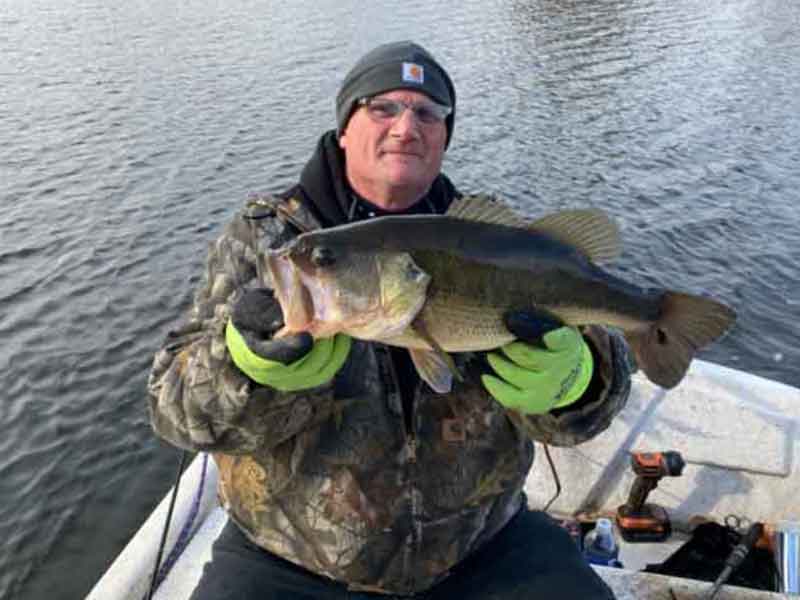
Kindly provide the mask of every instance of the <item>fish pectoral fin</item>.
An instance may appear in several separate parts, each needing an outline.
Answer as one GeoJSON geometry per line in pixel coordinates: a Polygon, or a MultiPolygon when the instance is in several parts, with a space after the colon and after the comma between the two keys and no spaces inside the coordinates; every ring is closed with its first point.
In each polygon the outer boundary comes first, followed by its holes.
{"type": "Polygon", "coordinates": [[[418,316],[411,324],[410,328],[414,333],[428,344],[433,352],[437,355],[438,359],[446,365],[450,372],[459,381],[463,383],[464,379],[451,356],[445,351],[430,333],[422,316],[418,316]]]}
{"type": "Polygon", "coordinates": [[[460,381],[464,381],[449,353],[444,351],[428,332],[422,319],[416,319],[411,326],[412,331],[429,345],[430,349],[409,349],[412,360],[421,378],[429,384],[433,390],[440,394],[451,392],[453,376],[460,381]]]}
{"type": "Polygon", "coordinates": [[[449,361],[443,359],[442,355],[434,350],[414,349],[408,349],[415,367],[420,376],[435,392],[443,394],[451,391],[453,375],[456,371],[452,371],[448,363],[453,364],[452,359],[449,355],[445,354],[449,361]]]}

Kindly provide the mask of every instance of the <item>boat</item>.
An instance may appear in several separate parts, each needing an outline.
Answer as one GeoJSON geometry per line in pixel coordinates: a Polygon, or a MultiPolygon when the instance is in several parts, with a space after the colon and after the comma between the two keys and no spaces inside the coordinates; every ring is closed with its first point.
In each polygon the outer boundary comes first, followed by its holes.
{"type": "MultiPolygon", "coordinates": [[[[665,508],[672,524],[672,535],[663,542],[631,543],[620,540],[619,557],[623,567],[593,566],[620,599],[699,599],[712,585],[705,581],[641,572],[647,564],[662,562],[687,540],[692,526],[700,520],[750,522],[763,522],[770,529],[800,527],[800,389],[738,370],[696,359],[681,384],[672,390],[661,389],[637,372],[627,406],[604,433],[577,447],[549,449],[564,489],[547,509],[554,517],[589,521],[603,516],[613,518],[619,506],[626,502],[634,477],[630,464],[631,452],[679,451],[686,464],[680,476],[662,478],[647,500],[665,508]]],[[[196,456],[181,479],[165,547],[165,576],[152,597],[156,600],[184,600],[190,596],[210,555],[211,545],[228,519],[216,499],[217,472],[213,460],[203,454],[196,456]]],[[[171,497],[169,492],[89,593],[88,600],[139,600],[146,599],[171,497]]],[[[553,500],[555,485],[550,466],[537,447],[537,458],[525,485],[530,507],[541,509],[553,500]]],[[[724,585],[716,600],[764,600],[790,597],[783,594],[724,585]]],[[[796,561],[789,568],[799,568],[796,555],[785,558],[796,561]]]]}

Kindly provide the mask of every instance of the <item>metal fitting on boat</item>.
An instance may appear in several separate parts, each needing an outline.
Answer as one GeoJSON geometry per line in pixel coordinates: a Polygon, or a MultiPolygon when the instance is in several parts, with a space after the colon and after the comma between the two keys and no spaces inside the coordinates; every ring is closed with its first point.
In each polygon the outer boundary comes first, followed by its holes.
{"type": "Polygon", "coordinates": [[[800,522],[779,522],[773,534],[773,546],[775,550],[775,558],[781,581],[781,592],[790,595],[800,595],[800,522]]]}

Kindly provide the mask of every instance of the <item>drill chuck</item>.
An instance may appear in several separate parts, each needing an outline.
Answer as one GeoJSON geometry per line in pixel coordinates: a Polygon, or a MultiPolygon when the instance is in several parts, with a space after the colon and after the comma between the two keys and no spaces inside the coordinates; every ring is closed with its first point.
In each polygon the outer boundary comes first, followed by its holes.
{"type": "Polygon", "coordinates": [[[680,476],[685,466],[685,462],[680,453],[673,451],[665,451],[667,452],[645,453],[631,453],[631,463],[634,473],[646,477],[659,479],[665,476],[680,476]]]}

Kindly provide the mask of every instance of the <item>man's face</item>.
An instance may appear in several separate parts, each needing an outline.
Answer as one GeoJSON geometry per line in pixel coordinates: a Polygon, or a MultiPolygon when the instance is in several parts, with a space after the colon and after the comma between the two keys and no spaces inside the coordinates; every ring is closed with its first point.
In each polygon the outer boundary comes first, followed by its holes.
{"type": "MultiPolygon", "coordinates": [[[[405,110],[393,119],[377,120],[368,114],[366,107],[362,106],[355,110],[340,137],[339,144],[345,153],[347,178],[354,190],[367,199],[385,209],[400,210],[412,205],[424,195],[440,171],[445,145],[447,131],[445,122],[421,123],[411,110],[405,110]]],[[[412,104],[434,102],[423,93],[409,90],[396,90],[376,96],[412,104]]]]}

